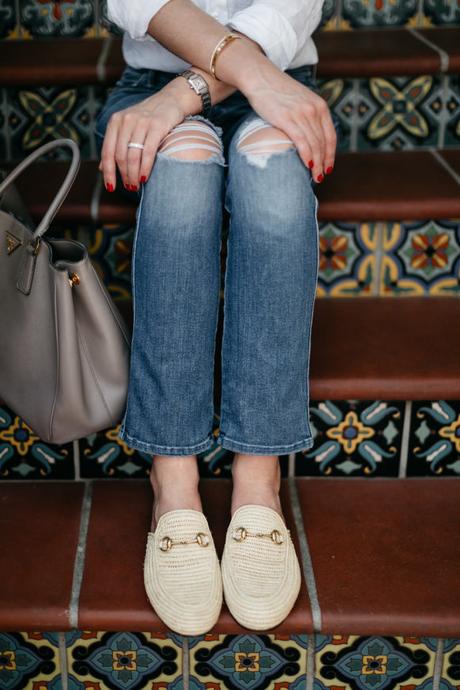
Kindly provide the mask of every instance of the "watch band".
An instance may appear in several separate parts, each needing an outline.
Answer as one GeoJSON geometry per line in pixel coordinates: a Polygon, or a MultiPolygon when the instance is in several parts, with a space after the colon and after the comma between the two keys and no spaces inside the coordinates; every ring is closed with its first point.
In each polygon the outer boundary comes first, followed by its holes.
{"type": "Polygon", "coordinates": [[[188,82],[190,87],[201,97],[202,103],[202,115],[206,117],[210,112],[212,106],[208,83],[203,76],[189,69],[188,68],[175,76],[183,76],[188,82]]]}

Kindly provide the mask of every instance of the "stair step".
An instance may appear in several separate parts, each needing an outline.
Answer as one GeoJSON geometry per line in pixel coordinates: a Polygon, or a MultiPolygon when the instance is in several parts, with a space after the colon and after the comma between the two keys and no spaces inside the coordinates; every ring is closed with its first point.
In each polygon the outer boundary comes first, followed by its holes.
{"type": "MultiPolygon", "coordinates": [[[[460,551],[458,479],[449,477],[435,483],[430,479],[389,479],[284,478],[280,494],[283,511],[303,569],[302,588],[290,616],[268,633],[291,634],[318,632],[325,634],[361,634],[460,637],[460,563],[456,556],[460,551]]],[[[143,561],[152,508],[152,494],[149,480],[100,480],[84,483],[63,481],[0,483],[1,516],[0,551],[4,560],[2,572],[8,572],[0,592],[0,630],[66,631],[73,629],[116,631],[148,630],[161,633],[169,631],[151,607],[143,586],[143,561]]],[[[221,557],[230,511],[231,479],[200,479],[203,507],[221,557]]],[[[213,633],[240,633],[245,630],[232,617],[225,603],[213,633]]]]}
{"type": "Polygon", "coordinates": [[[430,28],[369,28],[351,31],[337,30],[317,32],[314,36],[319,55],[317,76],[321,78],[332,77],[373,77],[378,76],[435,74],[441,72],[453,73],[460,71],[460,28],[452,26],[430,28]],[[446,53],[442,60],[440,52],[435,47],[446,53]],[[434,46],[427,45],[425,40],[430,41],[434,46]]]}
{"type": "MultiPolygon", "coordinates": [[[[369,28],[352,31],[336,30],[319,30],[313,35],[319,56],[318,76],[322,78],[334,76],[353,77],[362,76],[435,74],[441,72],[457,73],[460,69],[460,28],[452,25],[428,28],[369,28]],[[424,39],[433,44],[428,46],[424,39]],[[444,51],[443,59],[439,51],[444,51]]],[[[0,71],[0,86],[48,85],[105,83],[111,84],[120,76],[124,66],[121,37],[113,35],[106,38],[79,39],[74,37],[46,38],[38,40],[27,40],[1,41],[0,46],[0,64],[9,67],[0,71]]]]}
{"type": "MultiPolygon", "coordinates": [[[[319,201],[318,220],[359,221],[417,219],[422,220],[460,217],[460,198],[458,177],[460,173],[460,149],[447,149],[365,152],[337,152],[334,172],[314,188],[319,201]]],[[[128,197],[128,193],[118,187],[112,194],[105,190],[98,160],[81,160],[80,169],[68,195],[55,217],[55,223],[134,223],[138,196],[128,197]]],[[[15,182],[33,218],[38,221],[48,209],[52,196],[64,179],[69,165],[67,160],[46,160],[40,159],[23,171],[15,182]]],[[[0,164],[0,170],[11,171],[20,161],[3,160],[0,164]]]]}
{"type": "MultiPolygon", "coordinates": [[[[321,298],[316,300],[312,328],[310,366],[310,399],[315,400],[417,400],[460,399],[460,359],[457,354],[460,340],[460,300],[454,296],[421,296],[402,298],[370,297],[321,298]]],[[[130,329],[132,329],[132,301],[126,300],[119,303],[119,307],[130,329]]],[[[216,389],[220,390],[220,379],[216,378],[216,389]]]]}

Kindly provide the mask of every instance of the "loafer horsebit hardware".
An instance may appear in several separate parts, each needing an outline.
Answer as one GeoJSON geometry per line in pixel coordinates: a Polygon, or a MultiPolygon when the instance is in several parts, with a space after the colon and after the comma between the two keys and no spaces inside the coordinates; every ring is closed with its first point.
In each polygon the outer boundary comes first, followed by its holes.
{"type": "MultiPolygon", "coordinates": [[[[243,541],[249,536],[263,537],[267,537],[271,539],[274,543],[278,544],[282,544],[284,540],[282,535],[279,530],[275,529],[268,533],[257,532],[253,533],[248,531],[245,527],[237,527],[234,531],[232,536],[234,540],[239,541],[243,541]]],[[[290,530],[286,530],[288,534],[290,530]]]]}
{"type": "Polygon", "coordinates": [[[170,550],[173,546],[183,544],[198,543],[199,545],[204,547],[209,545],[210,541],[208,535],[202,532],[198,532],[194,538],[190,540],[174,540],[167,536],[163,537],[160,543],[160,548],[162,551],[166,551],[170,550]]]}

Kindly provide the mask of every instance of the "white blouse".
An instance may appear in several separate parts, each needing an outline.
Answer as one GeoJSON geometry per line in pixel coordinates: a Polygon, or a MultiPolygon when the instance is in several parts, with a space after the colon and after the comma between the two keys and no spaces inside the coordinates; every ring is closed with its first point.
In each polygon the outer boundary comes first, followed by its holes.
{"type": "MultiPolygon", "coordinates": [[[[318,62],[318,53],[311,35],[320,23],[324,0],[192,0],[196,5],[223,24],[244,34],[258,43],[264,51],[267,57],[281,70],[318,62]]],[[[122,42],[122,51],[125,62],[134,67],[154,68],[169,72],[177,72],[192,66],[187,62],[166,48],[147,33],[149,22],[156,13],[169,0],[107,0],[107,17],[124,31],[122,42]]]]}

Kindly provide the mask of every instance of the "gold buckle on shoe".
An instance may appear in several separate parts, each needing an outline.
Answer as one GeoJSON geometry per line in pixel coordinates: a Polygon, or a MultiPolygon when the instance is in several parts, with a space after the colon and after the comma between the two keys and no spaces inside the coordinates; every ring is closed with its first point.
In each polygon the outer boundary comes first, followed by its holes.
{"type": "Polygon", "coordinates": [[[209,536],[202,532],[198,532],[194,538],[190,540],[174,540],[167,536],[163,537],[160,544],[160,549],[163,551],[167,551],[171,549],[174,545],[184,544],[197,543],[201,546],[208,546],[210,542],[209,536]]]}
{"type": "MultiPolygon", "coordinates": [[[[250,532],[244,527],[239,527],[234,530],[234,532],[232,536],[234,540],[239,541],[243,541],[249,536],[263,537],[267,537],[271,539],[274,543],[278,544],[282,544],[284,541],[283,537],[279,530],[275,529],[268,533],[260,533],[262,532],[254,533],[250,532]]],[[[288,534],[290,530],[286,530],[288,534]]]]}

